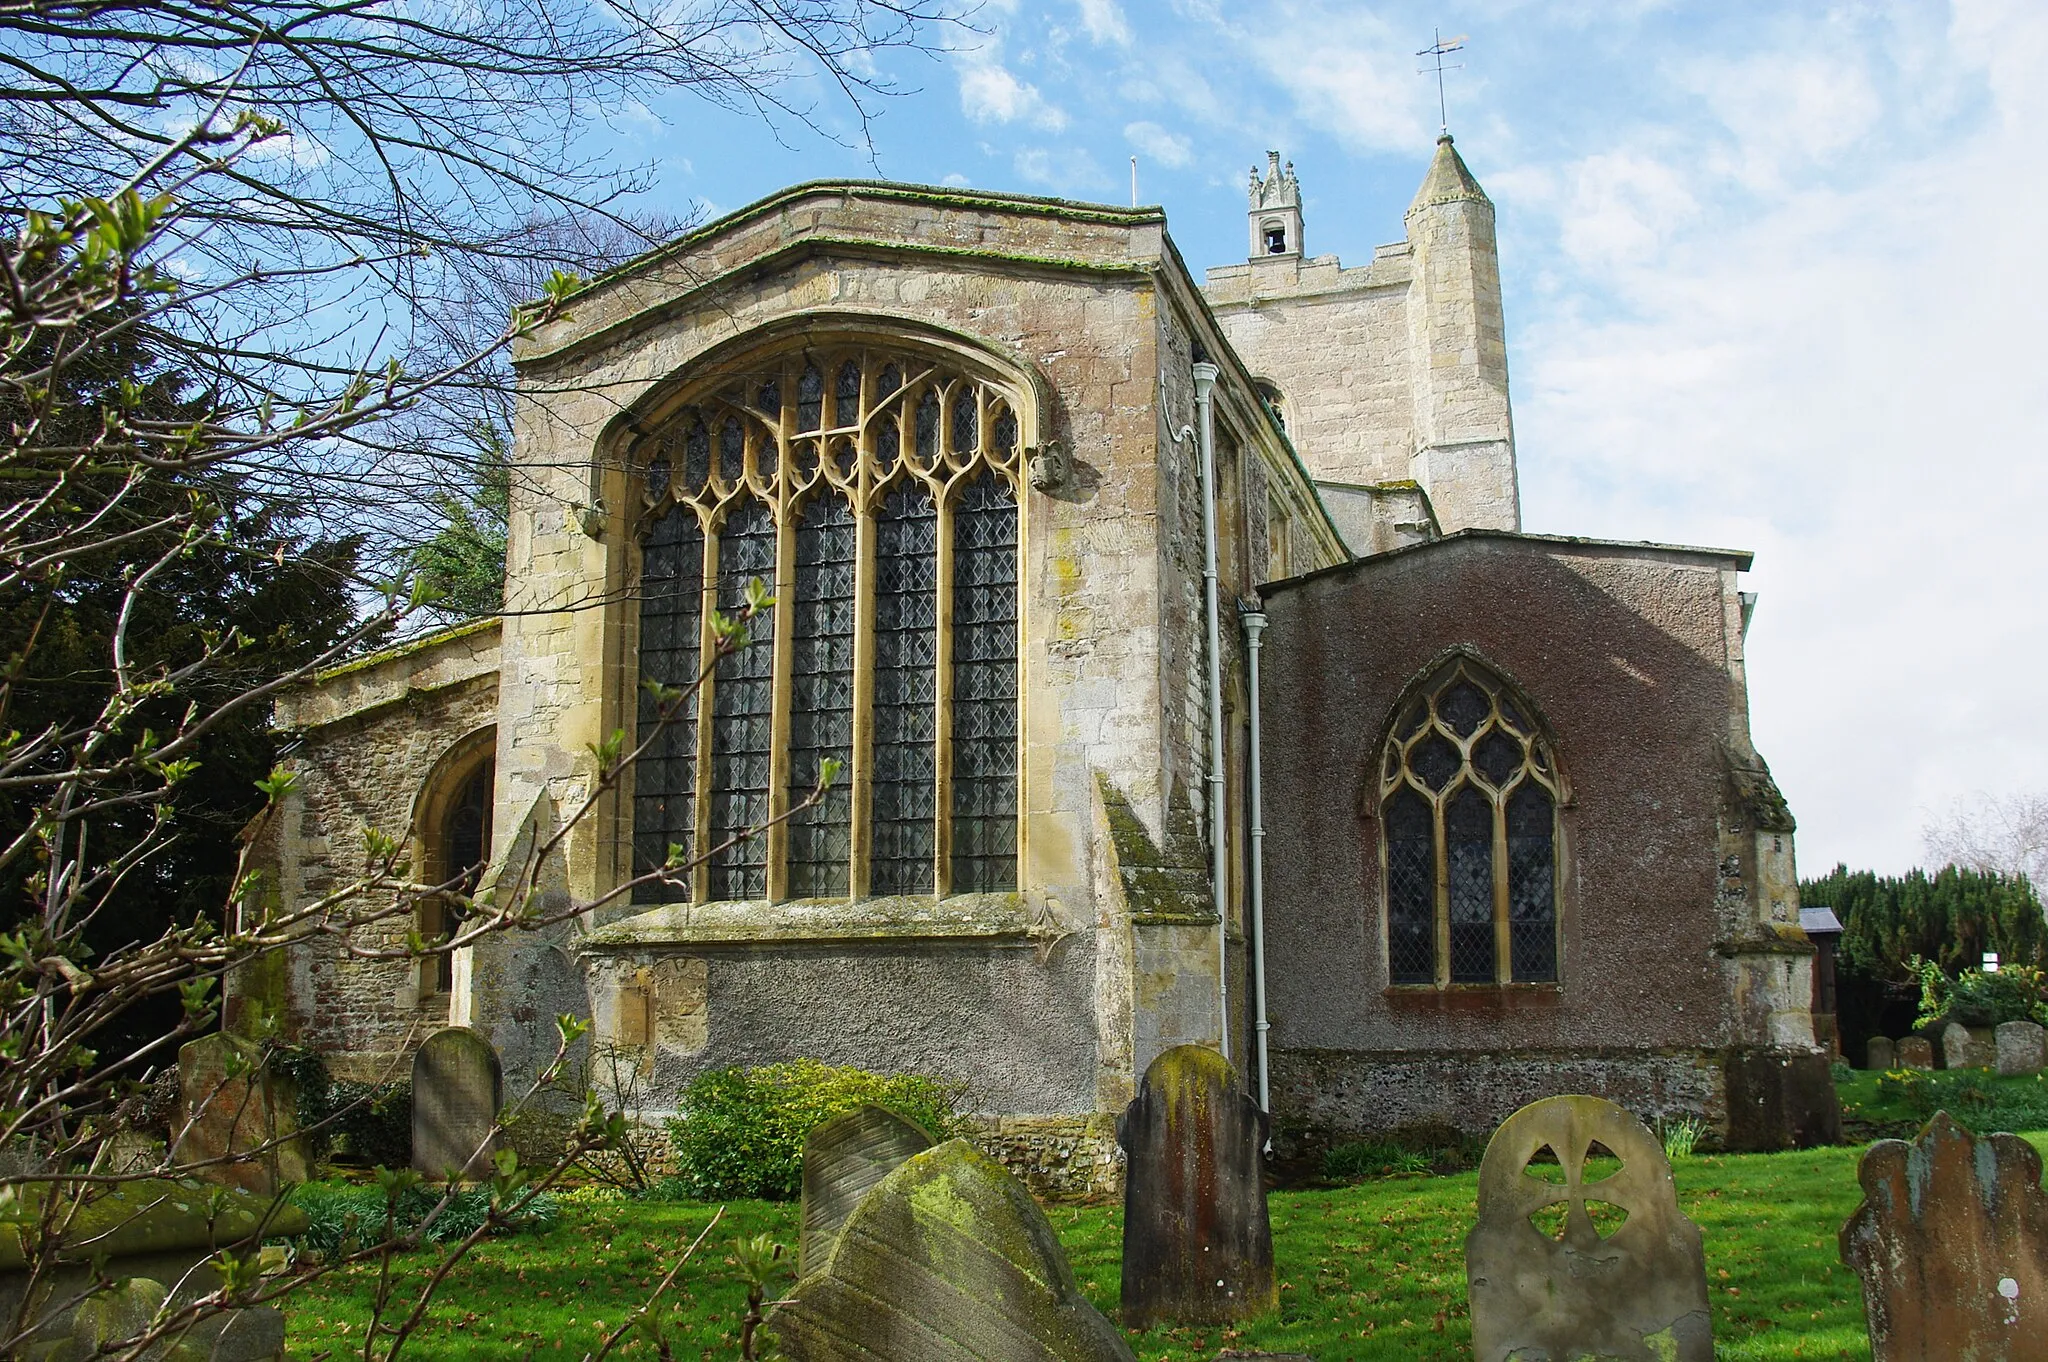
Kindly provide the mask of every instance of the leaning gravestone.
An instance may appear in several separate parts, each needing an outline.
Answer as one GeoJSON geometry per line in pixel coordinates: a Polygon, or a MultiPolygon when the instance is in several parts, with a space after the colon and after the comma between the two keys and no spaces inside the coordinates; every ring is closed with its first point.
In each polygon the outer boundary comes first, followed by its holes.
{"type": "Polygon", "coordinates": [[[286,1184],[307,1181],[308,1164],[297,1136],[295,1084],[262,1066],[262,1048],[230,1033],[218,1033],[186,1043],[179,1051],[180,1108],[173,1118],[171,1162],[203,1178],[263,1195],[271,1195],[286,1184]]]}
{"type": "Polygon", "coordinates": [[[1144,1329],[1163,1322],[1224,1323],[1251,1318],[1278,1307],[1278,1299],[1262,1155],[1267,1119],[1241,1087],[1235,1070],[1218,1051],[1186,1044],[1163,1052],[1147,1068],[1138,1093],[1118,1121],[1118,1140],[1128,1156],[1122,1246],[1122,1320],[1127,1327],[1144,1329]]]}
{"type": "Polygon", "coordinates": [[[2041,1158],[2029,1143],[2013,1135],[1995,1134],[1980,1141],[1939,1111],[1912,1144],[1888,1139],[1872,1144],[1858,1167],[1864,1200],[1839,1233],[1840,1258],[1860,1275],[1873,1362],[1919,1362],[1923,1359],[2015,1359],[2039,1357],[2048,1329],[2048,1195],[2043,1195],[2041,1158]]]}
{"type": "Polygon", "coordinates": [[[1700,1231],[1678,1208],[1670,1166],[1657,1139],[1636,1118],[1615,1104],[1591,1096],[1559,1096],[1528,1105],[1504,1122],[1490,1141],[1480,1169],[1477,1224],[1465,1243],[1474,1350],[1480,1362],[1549,1358],[1668,1359],[1672,1362],[1712,1362],[1713,1347],[1700,1231]],[[1597,1145],[1620,1161],[1617,1171],[1587,1169],[1597,1145]],[[1557,1163],[1540,1165],[1552,1178],[1531,1171],[1531,1161],[1547,1148],[1557,1163]],[[1553,1232],[1546,1223],[1560,1216],[1563,1227],[1553,1232]]]}
{"type": "Polygon", "coordinates": [[[2000,1024],[1995,1029],[1996,1060],[1997,1072],[2002,1076],[2010,1077],[2037,1074],[2048,1065],[2048,1030],[2035,1023],[2027,1021],[2013,1021],[2000,1024]]]}
{"type": "Polygon", "coordinates": [[[474,1179],[488,1175],[495,1142],[494,1128],[502,1102],[502,1070],[495,1050],[481,1032],[465,1027],[448,1027],[429,1036],[414,1055],[412,1075],[412,1166],[430,1179],[456,1176],[474,1179]]]}
{"type": "Polygon", "coordinates": [[[1911,1035],[1897,1040],[1896,1055],[1899,1068],[1930,1071],[1934,1068],[1932,1044],[1923,1036],[1911,1035]]]}
{"type": "Polygon", "coordinates": [[[1946,1069],[1989,1068],[1996,1064],[1996,1047],[1994,1034],[1989,1028],[1973,1028],[1950,1022],[1941,1032],[1943,1063],[1946,1069]]]}
{"type": "Polygon", "coordinates": [[[1894,1068],[1897,1062],[1893,1041],[1889,1038],[1881,1036],[1871,1036],[1866,1043],[1866,1069],[1881,1072],[1894,1068]]]}
{"type": "Polygon", "coordinates": [[[822,1260],[808,1269],[767,1320],[789,1362],[976,1362],[1133,1362],[1133,1355],[1114,1326],[1082,1296],[1051,1227],[1021,1181],[964,1140],[955,1139],[913,1156],[875,1185],[847,1219],[822,1260]]]}
{"type": "Polygon", "coordinates": [[[903,1162],[933,1145],[930,1135],[918,1124],[876,1105],[865,1105],[814,1128],[805,1143],[802,1176],[801,1228],[798,1252],[798,1273],[825,1261],[834,1237],[868,1191],[903,1162]]]}

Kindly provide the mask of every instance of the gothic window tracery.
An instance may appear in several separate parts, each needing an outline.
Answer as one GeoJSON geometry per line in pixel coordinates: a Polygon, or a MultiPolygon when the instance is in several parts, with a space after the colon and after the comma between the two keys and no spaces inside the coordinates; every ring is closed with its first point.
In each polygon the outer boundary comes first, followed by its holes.
{"type": "MultiPolygon", "coordinates": [[[[718,664],[689,712],[671,724],[635,771],[633,874],[661,865],[671,844],[712,849],[797,807],[810,792],[826,757],[846,764],[822,802],[716,853],[687,886],[641,885],[638,901],[806,898],[1008,890],[1017,887],[1020,403],[1010,387],[911,347],[851,342],[783,352],[688,397],[641,445],[641,674],[668,685],[688,685],[711,650],[709,603],[731,614],[751,577],[778,584],[776,606],[755,619],[750,646],[718,664]]],[[[658,717],[643,699],[642,736],[650,735],[658,717]]]]}
{"type": "Polygon", "coordinates": [[[1502,680],[1470,658],[1459,657],[1440,669],[1403,702],[1382,759],[1379,780],[1389,982],[1395,985],[1497,984],[1555,982],[1559,974],[1556,908],[1559,786],[1550,746],[1502,680]]]}

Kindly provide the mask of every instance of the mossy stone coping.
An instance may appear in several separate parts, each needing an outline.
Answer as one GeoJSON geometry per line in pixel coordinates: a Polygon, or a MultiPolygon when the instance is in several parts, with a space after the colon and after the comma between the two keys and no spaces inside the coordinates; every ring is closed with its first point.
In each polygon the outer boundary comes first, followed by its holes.
{"type": "MultiPolygon", "coordinates": [[[[192,1179],[151,1178],[128,1183],[90,1201],[78,1212],[56,1257],[65,1262],[85,1262],[103,1253],[113,1257],[224,1247],[244,1242],[260,1230],[265,1239],[303,1234],[310,1225],[306,1213],[295,1205],[192,1179]]],[[[17,1187],[0,1210],[0,1271],[21,1270],[27,1266],[26,1243],[36,1232],[50,1184],[38,1183],[17,1187]]]]}

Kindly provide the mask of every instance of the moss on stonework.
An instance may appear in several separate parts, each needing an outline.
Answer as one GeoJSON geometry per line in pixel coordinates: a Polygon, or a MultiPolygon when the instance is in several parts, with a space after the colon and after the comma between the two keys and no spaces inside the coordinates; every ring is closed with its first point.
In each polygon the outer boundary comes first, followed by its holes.
{"type": "Polygon", "coordinates": [[[1776,784],[1764,760],[1753,751],[1737,751],[1733,746],[1724,748],[1724,756],[1737,800],[1745,811],[1752,826],[1759,832],[1787,834],[1796,833],[1796,821],[1782,792],[1776,784]]]}
{"type": "Polygon", "coordinates": [[[232,976],[228,1029],[248,1038],[259,1035],[267,1022],[274,1023],[282,1020],[287,1011],[289,984],[289,958],[283,951],[274,951],[237,966],[232,976]]]}
{"type": "Polygon", "coordinates": [[[496,617],[487,617],[454,625],[365,655],[315,673],[308,683],[317,686],[342,676],[373,668],[387,662],[418,653],[472,634],[499,627],[501,620],[496,617]]]}
{"type": "Polygon", "coordinates": [[[1207,858],[1198,823],[1185,793],[1177,789],[1168,801],[1164,850],[1156,845],[1128,799],[1103,773],[1096,773],[1125,904],[1133,920],[1157,923],[1214,923],[1215,913],[1209,887],[1207,858]]]}
{"type": "MultiPolygon", "coordinates": [[[[266,1238],[302,1234],[310,1223],[303,1210],[240,1190],[191,1179],[150,1178],[129,1183],[93,1200],[75,1213],[64,1237],[70,1248],[60,1247],[56,1255],[61,1261],[82,1262],[103,1254],[112,1257],[234,1245],[243,1242],[260,1229],[266,1238]]],[[[0,1270],[19,1270],[25,1266],[24,1240],[39,1227],[48,1184],[26,1184],[0,1212],[0,1270]]]]}

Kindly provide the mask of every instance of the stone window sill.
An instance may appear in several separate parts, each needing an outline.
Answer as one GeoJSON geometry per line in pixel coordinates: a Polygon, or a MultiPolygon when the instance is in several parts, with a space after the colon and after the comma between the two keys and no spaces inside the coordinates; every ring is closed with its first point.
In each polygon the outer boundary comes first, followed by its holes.
{"type": "Polygon", "coordinates": [[[1406,1013],[1441,1013],[1465,1015],[1492,1015],[1553,1009],[1562,1003],[1562,985],[1553,982],[1505,984],[1391,985],[1382,991],[1389,1010],[1406,1013]]]}
{"type": "Polygon", "coordinates": [[[585,954],[629,953],[661,948],[737,948],[805,943],[874,944],[907,941],[1024,941],[1034,934],[1030,912],[1022,892],[964,894],[941,899],[928,896],[889,896],[861,900],[811,899],[782,902],[738,901],[664,905],[610,923],[591,932],[578,947],[585,954]]]}

